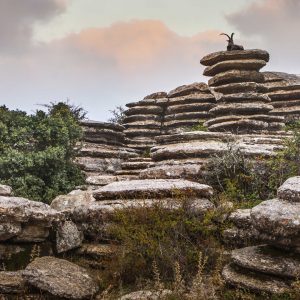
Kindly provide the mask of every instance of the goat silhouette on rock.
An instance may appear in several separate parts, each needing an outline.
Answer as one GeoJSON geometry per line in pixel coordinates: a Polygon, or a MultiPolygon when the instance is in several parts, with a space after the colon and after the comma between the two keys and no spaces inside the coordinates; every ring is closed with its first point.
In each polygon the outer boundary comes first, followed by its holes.
{"type": "Polygon", "coordinates": [[[227,51],[242,50],[244,50],[244,47],[240,45],[236,45],[233,40],[234,33],[230,34],[232,35],[230,37],[229,35],[225,33],[221,33],[220,35],[224,35],[228,37],[227,43],[228,41],[227,50],[227,51]]]}

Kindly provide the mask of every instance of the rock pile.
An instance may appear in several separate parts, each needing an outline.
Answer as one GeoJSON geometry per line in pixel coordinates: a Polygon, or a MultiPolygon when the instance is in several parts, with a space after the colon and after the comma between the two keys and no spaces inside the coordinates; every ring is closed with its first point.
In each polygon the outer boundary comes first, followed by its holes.
{"type": "Polygon", "coordinates": [[[223,275],[226,281],[232,285],[256,291],[269,292],[275,294],[281,294],[287,292],[291,289],[291,283],[295,280],[299,278],[300,272],[300,177],[294,177],[289,179],[279,188],[276,199],[265,201],[253,208],[249,211],[239,212],[240,216],[244,215],[239,221],[246,220],[248,226],[255,229],[252,234],[256,237],[254,238],[266,244],[256,246],[248,247],[232,251],[232,263],[226,266],[223,271],[223,275]]]}
{"type": "Polygon", "coordinates": [[[195,126],[202,124],[211,117],[209,110],[213,108],[215,105],[216,100],[205,83],[193,83],[195,84],[185,85],[177,88],[169,92],[168,97],[167,107],[165,111],[164,121],[163,126],[163,130],[164,134],[169,133],[174,133],[183,128],[195,126]]]}
{"type": "Polygon", "coordinates": [[[125,140],[124,127],[120,125],[116,124],[91,121],[83,121],[82,124],[84,132],[84,141],[83,146],[77,159],[77,162],[87,176],[86,181],[89,185],[94,187],[106,185],[106,184],[125,178],[116,176],[116,172],[122,168],[122,162],[127,159],[137,157],[138,155],[136,151],[125,146],[125,140]]]}
{"type": "Polygon", "coordinates": [[[287,123],[291,121],[300,119],[300,76],[283,73],[275,72],[264,72],[265,80],[265,84],[264,84],[267,89],[267,94],[272,101],[271,103],[274,108],[269,114],[276,116],[281,116],[285,117],[285,122],[287,123]]]}
{"type": "Polygon", "coordinates": [[[232,148],[239,149],[246,157],[255,159],[258,157],[266,158],[275,155],[276,151],[283,148],[284,140],[287,134],[279,135],[236,135],[229,133],[195,131],[191,132],[185,132],[177,134],[161,136],[157,138],[158,145],[151,149],[151,157],[155,164],[140,173],[140,178],[181,178],[197,180],[202,180],[206,172],[206,167],[207,163],[213,155],[219,155],[232,148]]]}
{"type": "Polygon", "coordinates": [[[123,131],[126,134],[128,147],[139,150],[144,151],[150,148],[154,145],[154,137],[155,137],[161,134],[161,129],[163,120],[165,105],[168,100],[167,98],[167,94],[163,92],[158,92],[145,97],[142,101],[126,104],[128,108],[125,112],[125,117],[123,121],[123,126],[127,129],[123,131]]]}
{"type": "Polygon", "coordinates": [[[264,94],[265,88],[262,83],[264,82],[264,75],[258,71],[264,67],[269,60],[269,55],[266,51],[258,50],[243,50],[239,51],[225,51],[213,53],[206,56],[201,60],[201,64],[208,67],[204,71],[204,75],[209,76],[214,76],[208,81],[209,86],[213,88],[216,96],[217,105],[209,111],[215,117],[206,122],[210,131],[230,131],[236,133],[249,133],[265,131],[276,131],[281,128],[283,119],[277,116],[270,116],[269,113],[273,109],[270,98],[264,94]]]}

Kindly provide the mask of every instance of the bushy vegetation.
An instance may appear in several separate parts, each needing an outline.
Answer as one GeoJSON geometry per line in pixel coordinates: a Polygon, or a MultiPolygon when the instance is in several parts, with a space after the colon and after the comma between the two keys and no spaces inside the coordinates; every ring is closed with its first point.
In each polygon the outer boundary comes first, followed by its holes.
{"type": "Polygon", "coordinates": [[[77,153],[76,146],[82,137],[82,131],[78,121],[84,117],[85,113],[80,107],[76,107],[63,102],[48,104],[46,112],[39,110],[30,115],[25,112],[17,110],[10,110],[4,106],[0,107],[0,183],[12,186],[14,195],[21,196],[38,201],[49,202],[59,194],[67,193],[79,185],[83,183],[83,176],[80,170],[74,163],[74,159],[77,153]]]}
{"type": "Polygon", "coordinates": [[[125,108],[121,106],[117,106],[115,109],[109,111],[113,115],[108,119],[108,123],[109,122],[117,124],[122,124],[125,117],[125,108]]]}

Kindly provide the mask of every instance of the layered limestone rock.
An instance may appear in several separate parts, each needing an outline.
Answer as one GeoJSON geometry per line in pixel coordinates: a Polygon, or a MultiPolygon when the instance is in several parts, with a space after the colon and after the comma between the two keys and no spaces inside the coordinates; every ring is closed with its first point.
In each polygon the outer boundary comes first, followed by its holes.
{"type": "Polygon", "coordinates": [[[284,116],[286,124],[287,123],[295,120],[299,120],[300,116],[300,76],[289,74],[277,72],[264,72],[265,80],[264,86],[267,88],[267,94],[271,100],[271,103],[274,108],[270,113],[271,115],[278,116],[284,116]]]}
{"type": "Polygon", "coordinates": [[[134,179],[138,179],[141,172],[149,167],[152,163],[152,161],[150,157],[146,157],[140,156],[141,157],[131,158],[121,164],[122,170],[117,171],[116,174],[119,176],[124,176],[128,177],[132,180],[134,179]]]}
{"type": "Polygon", "coordinates": [[[140,178],[183,178],[197,180],[201,180],[206,173],[206,168],[207,164],[214,155],[220,155],[231,149],[238,149],[247,157],[254,160],[258,157],[265,158],[275,155],[276,151],[283,149],[284,145],[284,140],[287,136],[286,133],[271,135],[236,135],[229,133],[195,131],[191,132],[185,132],[177,134],[162,136],[157,138],[158,145],[151,149],[151,157],[154,162],[152,166],[140,173],[140,178]]]}
{"type": "Polygon", "coordinates": [[[264,75],[258,71],[264,67],[269,60],[269,55],[266,51],[258,50],[244,50],[240,51],[223,51],[207,55],[200,62],[207,67],[204,71],[204,75],[214,77],[209,80],[209,85],[214,91],[216,97],[217,105],[209,111],[214,117],[204,124],[212,131],[227,131],[240,134],[243,133],[255,133],[263,131],[278,131],[283,125],[283,118],[279,116],[269,116],[269,112],[274,109],[271,103],[271,99],[263,93],[266,89],[263,84],[265,79],[264,75]]]}
{"type": "MultiPolygon", "coordinates": [[[[263,245],[247,247],[232,251],[232,263],[224,268],[223,275],[226,281],[231,285],[256,291],[262,291],[277,294],[281,294],[291,290],[291,284],[300,276],[300,177],[294,177],[287,180],[278,190],[278,198],[265,201],[250,210],[244,210],[236,212],[232,217],[240,227],[248,227],[249,233],[248,238],[251,238],[250,233],[257,240],[264,243],[263,245]]],[[[241,239],[246,236],[240,235],[241,239]]]]}
{"type": "Polygon", "coordinates": [[[124,178],[119,178],[116,174],[117,171],[121,170],[122,166],[122,162],[130,158],[137,157],[138,155],[135,150],[134,150],[124,145],[125,141],[124,127],[120,125],[116,124],[91,121],[83,121],[82,124],[84,132],[84,140],[82,148],[78,157],[77,158],[77,162],[86,175],[86,183],[93,187],[102,186],[107,184],[124,178]]]}
{"type": "Polygon", "coordinates": [[[128,108],[125,112],[125,117],[123,121],[123,124],[125,128],[124,132],[127,138],[127,145],[132,148],[144,151],[148,149],[154,145],[154,137],[161,134],[161,130],[166,102],[168,101],[167,94],[163,92],[158,92],[145,97],[142,101],[126,104],[128,108]]]}
{"type": "Polygon", "coordinates": [[[163,131],[165,134],[175,132],[183,128],[195,126],[202,124],[211,117],[209,110],[213,108],[216,102],[215,98],[208,88],[207,84],[203,83],[193,83],[195,84],[181,86],[169,92],[168,97],[167,107],[165,111],[164,121],[163,126],[163,131]]]}
{"type": "Polygon", "coordinates": [[[78,206],[74,210],[71,217],[78,227],[84,234],[86,238],[98,241],[102,240],[106,241],[111,238],[107,229],[111,223],[115,212],[119,210],[141,208],[148,208],[158,204],[162,209],[171,210],[181,209],[183,202],[190,213],[201,217],[209,210],[214,209],[214,205],[209,200],[213,192],[211,187],[206,185],[184,180],[133,180],[126,182],[117,182],[113,183],[94,191],[94,196],[98,201],[82,206],[78,206]]]}

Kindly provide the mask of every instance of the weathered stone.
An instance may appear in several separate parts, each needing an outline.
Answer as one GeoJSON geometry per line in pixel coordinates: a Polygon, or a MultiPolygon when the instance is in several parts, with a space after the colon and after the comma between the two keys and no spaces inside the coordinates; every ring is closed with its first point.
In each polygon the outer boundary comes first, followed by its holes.
{"type": "Polygon", "coordinates": [[[165,92],[155,92],[157,93],[153,93],[145,97],[144,100],[147,99],[156,99],[165,98],[167,97],[167,93],[165,92]]]}
{"type": "Polygon", "coordinates": [[[269,90],[268,89],[264,84],[261,84],[253,82],[241,82],[239,83],[232,83],[218,86],[213,88],[213,90],[219,93],[229,94],[236,93],[243,93],[252,92],[261,93],[265,93],[269,90]]]}
{"type": "MultiPolygon", "coordinates": [[[[189,127],[196,126],[200,124],[198,118],[194,119],[182,120],[177,120],[169,121],[164,123],[165,129],[169,130],[175,127],[189,127]]],[[[206,118],[208,118],[210,116],[207,112],[206,118]]]]}
{"type": "Polygon", "coordinates": [[[298,90],[291,90],[285,91],[287,90],[281,90],[268,93],[268,95],[273,101],[280,100],[280,101],[298,99],[299,101],[300,97],[300,89],[298,90]]]}
{"type": "Polygon", "coordinates": [[[194,105],[201,103],[216,103],[214,95],[210,93],[194,93],[196,94],[191,94],[189,95],[171,98],[168,101],[167,106],[177,105],[188,104],[196,104],[194,105]]]}
{"type": "Polygon", "coordinates": [[[82,170],[89,172],[96,172],[102,174],[114,174],[116,171],[121,169],[121,164],[123,161],[123,159],[117,158],[107,158],[87,157],[77,157],[76,162],[82,170]]]}
{"type": "Polygon", "coordinates": [[[136,115],[139,114],[144,114],[142,115],[149,114],[161,114],[163,110],[160,106],[151,105],[153,106],[148,105],[150,106],[141,106],[133,107],[128,110],[124,112],[126,116],[136,115]]]}
{"type": "Polygon", "coordinates": [[[267,274],[281,276],[279,277],[298,278],[300,274],[300,259],[298,255],[284,251],[279,250],[266,245],[261,246],[256,246],[233,250],[232,253],[232,261],[237,265],[244,268],[254,271],[267,274]]]}
{"type": "Polygon", "coordinates": [[[0,185],[0,196],[11,196],[12,192],[12,188],[10,186],[4,185],[0,185]]]}
{"type": "Polygon", "coordinates": [[[295,176],[297,177],[292,177],[286,180],[279,188],[277,192],[277,195],[279,199],[282,199],[287,201],[296,202],[300,202],[300,176],[295,176]]]}
{"type": "Polygon", "coordinates": [[[300,232],[300,202],[290,202],[284,201],[277,199],[267,200],[256,206],[251,210],[251,216],[253,223],[256,228],[262,232],[271,233],[273,236],[281,238],[290,237],[297,237],[300,232]]]}
{"type": "Polygon", "coordinates": [[[192,83],[194,84],[180,86],[173,90],[169,92],[168,97],[171,98],[188,95],[191,94],[201,92],[209,92],[209,89],[206,83],[192,83]]]}
{"type": "Polygon", "coordinates": [[[248,270],[244,270],[237,267],[232,264],[226,266],[223,270],[222,274],[224,278],[227,283],[236,287],[244,289],[248,289],[257,292],[264,292],[274,294],[282,294],[287,292],[291,290],[291,286],[290,286],[289,282],[285,282],[278,278],[274,276],[262,274],[254,273],[248,270]]]}
{"type": "Polygon", "coordinates": [[[9,294],[19,294],[25,291],[25,283],[23,278],[22,277],[22,273],[23,272],[20,271],[16,272],[0,272],[0,293],[9,294]]]}
{"type": "Polygon", "coordinates": [[[15,197],[8,197],[0,196],[0,210],[1,214],[0,217],[1,222],[10,221],[20,222],[24,223],[29,222],[36,222],[41,223],[46,225],[44,226],[51,226],[52,222],[60,220],[61,214],[55,210],[54,210],[48,205],[41,202],[27,200],[27,199],[15,197]]]}
{"type": "Polygon", "coordinates": [[[89,120],[84,120],[79,122],[82,124],[80,125],[88,127],[97,128],[111,129],[115,131],[123,131],[124,129],[124,127],[122,125],[114,123],[101,122],[97,121],[89,120]]]}
{"type": "Polygon", "coordinates": [[[298,116],[297,120],[299,118],[300,110],[300,106],[294,106],[290,107],[285,107],[273,109],[270,113],[274,115],[280,115],[284,116],[291,115],[296,115],[298,116]]]}
{"type": "Polygon", "coordinates": [[[198,119],[198,123],[200,119],[206,119],[209,115],[210,114],[206,111],[202,111],[200,112],[189,112],[179,113],[168,115],[165,116],[165,123],[169,121],[184,120],[193,120],[198,119]]]}
{"type": "Polygon", "coordinates": [[[124,127],[129,128],[146,128],[153,129],[160,128],[161,124],[161,122],[153,120],[148,120],[144,121],[137,121],[128,123],[124,123],[124,127]]]}
{"type": "Polygon", "coordinates": [[[249,245],[250,244],[254,245],[257,244],[261,244],[261,242],[259,238],[259,233],[252,225],[251,227],[245,228],[232,227],[224,230],[222,233],[222,239],[224,243],[231,246],[240,247],[244,247],[249,245]]]}
{"type": "Polygon", "coordinates": [[[142,121],[158,121],[162,118],[158,115],[156,114],[150,115],[152,114],[145,114],[147,115],[141,114],[136,115],[126,116],[123,120],[123,121],[125,124],[128,123],[142,121]]]}
{"type": "Polygon", "coordinates": [[[208,76],[214,76],[218,74],[219,73],[230,70],[253,70],[258,71],[266,65],[266,61],[257,59],[244,59],[242,60],[229,60],[221,61],[213,65],[208,67],[204,70],[203,75],[208,76]]]}
{"type": "Polygon", "coordinates": [[[158,300],[163,299],[167,297],[172,294],[172,291],[168,290],[154,291],[146,290],[142,290],[144,291],[139,291],[128,294],[125,295],[118,299],[121,300],[158,300]]]}
{"type": "Polygon", "coordinates": [[[229,217],[229,220],[235,224],[238,228],[249,228],[249,226],[252,226],[252,222],[250,212],[251,214],[251,209],[237,209],[237,210],[231,213],[229,217]]]}
{"type": "Polygon", "coordinates": [[[253,59],[262,60],[266,62],[270,61],[269,60],[269,53],[265,51],[256,49],[252,49],[254,50],[247,50],[227,51],[223,51],[212,53],[208,55],[207,55],[201,59],[200,63],[205,66],[211,66],[220,62],[230,60],[244,60],[253,59]]]}
{"type": "Polygon", "coordinates": [[[148,161],[137,161],[135,162],[126,162],[122,163],[122,170],[126,169],[129,170],[139,170],[144,169],[148,167],[150,162],[148,161]]]}
{"type": "Polygon", "coordinates": [[[239,93],[223,95],[218,99],[217,100],[218,103],[235,103],[242,102],[240,103],[247,102],[262,102],[267,103],[271,102],[271,99],[266,95],[258,93],[250,92],[246,93],[239,93]]]}
{"type": "Polygon", "coordinates": [[[167,197],[174,197],[179,194],[186,195],[186,196],[191,195],[205,197],[209,197],[213,194],[213,190],[210,186],[184,180],[173,179],[167,180],[159,179],[155,180],[135,180],[127,182],[116,182],[108,185],[98,190],[94,191],[94,196],[97,200],[108,199],[117,199],[142,198],[160,197],[158,198],[167,197]]]}
{"type": "Polygon", "coordinates": [[[99,260],[105,258],[110,258],[115,255],[119,247],[119,246],[114,245],[110,244],[102,244],[96,243],[98,244],[84,244],[79,248],[76,250],[76,254],[83,256],[88,256],[97,260],[99,260]]]}
{"type": "Polygon", "coordinates": [[[21,225],[20,223],[8,222],[1,222],[0,225],[0,241],[4,241],[9,239],[20,234],[22,230],[21,225]]]}
{"type": "Polygon", "coordinates": [[[22,231],[15,237],[13,239],[14,242],[42,242],[46,240],[49,235],[49,228],[43,227],[44,226],[32,225],[25,225],[22,229],[22,231]]]}
{"type": "Polygon", "coordinates": [[[210,110],[210,113],[216,115],[221,115],[236,114],[245,115],[250,114],[248,115],[258,114],[262,114],[270,112],[273,108],[273,106],[272,105],[259,102],[254,102],[256,103],[238,103],[224,104],[220,104],[210,110]]]}
{"type": "Polygon", "coordinates": [[[56,230],[56,248],[58,253],[66,252],[67,251],[80,247],[82,243],[83,239],[83,234],[78,230],[76,225],[71,221],[66,221],[61,224],[60,224],[56,230]]]}
{"type": "Polygon", "coordinates": [[[232,70],[224,72],[218,74],[212,78],[208,81],[209,86],[215,86],[227,84],[232,83],[247,82],[251,82],[262,83],[264,80],[264,76],[260,73],[256,71],[233,70],[232,70]]]}
{"type": "Polygon", "coordinates": [[[15,244],[11,244],[3,243],[5,244],[0,244],[0,260],[4,260],[9,259],[14,255],[17,255],[27,250],[25,248],[15,244]]]}
{"type": "Polygon", "coordinates": [[[78,190],[80,191],[74,191],[67,195],[61,195],[56,197],[51,203],[51,208],[61,212],[70,212],[70,213],[78,206],[85,205],[92,202],[96,201],[92,194],[92,192],[86,191],[82,191],[78,190]]]}
{"type": "Polygon", "coordinates": [[[140,136],[145,137],[150,136],[155,136],[160,134],[160,129],[155,129],[133,128],[129,128],[124,131],[130,139],[130,137],[140,136]]]}
{"type": "Polygon", "coordinates": [[[274,108],[278,108],[293,107],[300,107],[300,100],[289,100],[287,101],[272,101],[272,103],[271,103],[274,108]]]}
{"type": "Polygon", "coordinates": [[[214,105],[213,103],[197,103],[195,104],[191,104],[173,105],[168,107],[166,114],[174,114],[186,112],[199,111],[208,111],[215,106],[214,105]]]}
{"type": "Polygon", "coordinates": [[[109,184],[113,182],[118,181],[118,177],[113,175],[99,175],[96,173],[91,173],[87,174],[86,180],[85,180],[88,185],[95,186],[103,186],[109,184]]]}
{"type": "Polygon", "coordinates": [[[68,299],[84,299],[92,297],[99,290],[97,285],[86,271],[85,269],[65,260],[52,257],[40,257],[42,258],[37,258],[27,266],[23,272],[23,276],[26,281],[33,286],[54,296],[67,298],[68,299]]]}

